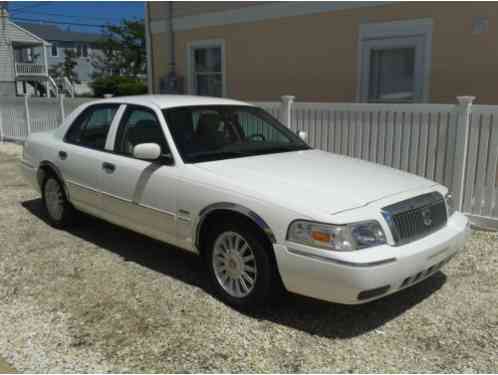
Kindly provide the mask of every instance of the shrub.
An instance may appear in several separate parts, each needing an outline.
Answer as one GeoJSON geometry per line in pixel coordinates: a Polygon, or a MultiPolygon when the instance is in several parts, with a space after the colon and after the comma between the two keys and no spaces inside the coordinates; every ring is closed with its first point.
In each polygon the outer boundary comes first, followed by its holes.
{"type": "Polygon", "coordinates": [[[102,97],[106,94],[111,94],[114,96],[137,95],[143,94],[147,93],[147,88],[144,82],[138,79],[133,78],[124,76],[110,76],[108,77],[104,77],[98,78],[91,83],[91,87],[93,88],[95,97],[102,97]]]}

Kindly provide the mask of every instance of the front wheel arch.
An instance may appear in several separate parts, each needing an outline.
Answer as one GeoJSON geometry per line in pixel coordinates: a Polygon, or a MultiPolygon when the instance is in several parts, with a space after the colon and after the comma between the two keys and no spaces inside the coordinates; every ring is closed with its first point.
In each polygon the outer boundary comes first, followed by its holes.
{"type": "Polygon", "coordinates": [[[219,206],[218,208],[211,210],[203,215],[199,221],[196,232],[196,246],[199,252],[200,256],[204,258],[207,252],[205,245],[209,237],[209,234],[216,224],[227,220],[240,222],[250,227],[263,243],[268,251],[272,264],[277,273],[277,279],[280,287],[284,289],[283,284],[273,248],[273,244],[276,243],[276,239],[268,225],[257,215],[263,225],[255,221],[254,218],[237,211],[226,208],[226,206],[219,206]]]}
{"type": "Polygon", "coordinates": [[[198,220],[194,235],[195,235],[195,246],[202,252],[202,242],[205,237],[206,229],[213,220],[217,217],[230,215],[247,221],[256,228],[269,243],[271,245],[276,243],[276,238],[272,230],[262,217],[253,211],[243,206],[234,203],[224,202],[220,202],[208,206],[200,211],[198,220]]]}

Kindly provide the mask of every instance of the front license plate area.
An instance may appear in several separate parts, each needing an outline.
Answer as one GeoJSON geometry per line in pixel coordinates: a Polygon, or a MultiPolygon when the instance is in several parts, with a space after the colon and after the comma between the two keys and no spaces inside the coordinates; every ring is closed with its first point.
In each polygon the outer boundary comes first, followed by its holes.
{"type": "MultiPolygon", "coordinates": [[[[416,283],[428,277],[436,272],[444,266],[453,256],[453,255],[445,258],[439,262],[433,265],[428,268],[421,271],[416,274],[409,277],[405,278],[399,288],[400,289],[407,287],[416,283]]],[[[442,252],[435,254],[438,255],[442,253],[442,252]]]]}

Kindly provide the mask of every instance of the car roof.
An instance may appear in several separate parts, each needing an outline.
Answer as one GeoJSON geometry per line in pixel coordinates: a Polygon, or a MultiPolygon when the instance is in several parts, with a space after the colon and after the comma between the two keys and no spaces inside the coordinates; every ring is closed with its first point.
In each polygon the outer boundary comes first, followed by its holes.
{"type": "Polygon", "coordinates": [[[252,106],[251,104],[235,100],[215,97],[196,96],[186,95],[139,95],[135,96],[128,96],[116,97],[105,99],[101,99],[92,103],[121,103],[143,105],[148,105],[153,104],[162,109],[186,106],[215,105],[231,105],[252,106]]]}

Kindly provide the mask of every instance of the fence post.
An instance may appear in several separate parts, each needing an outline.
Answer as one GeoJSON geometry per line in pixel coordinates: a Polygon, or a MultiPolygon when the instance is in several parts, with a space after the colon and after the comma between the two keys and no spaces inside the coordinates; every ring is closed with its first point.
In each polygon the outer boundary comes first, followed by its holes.
{"type": "Polygon", "coordinates": [[[4,135],[2,122],[3,118],[2,115],[3,117],[1,110],[0,112],[0,144],[2,144],[4,140],[4,135]]]}
{"type": "Polygon", "coordinates": [[[29,94],[25,94],[24,96],[25,112],[25,118],[27,127],[27,131],[28,135],[29,136],[31,132],[31,122],[29,110],[29,104],[28,102],[29,98],[29,94]]]}
{"type": "Polygon", "coordinates": [[[455,151],[455,167],[453,185],[454,189],[453,193],[455,202],[459,211],[463,211],[464,195],[464,190],[467,171],[467,158],[469,143],[470,125],[472,108],[472,104],[475,99],[475,96],[458,96],[457,99],[459,104],[457,108],[458,115],[457,120],[456,146],[455,151]]]}
{"type": "Polygon", "coordinates": [[[289,95],[285,95],[281,97],[281,109],[280,118],[283,124],[289,128],[291,128],[291,114],[292,104],[295,98],[295,96],[289,95]]]}
{"type": "Polygon", "coordinates": [[[62,92],[59,96],[60,113],[61,119],[61,124],[64,121],[65,117],[64,99],[64,95],[65,96],[62,92]]]}

